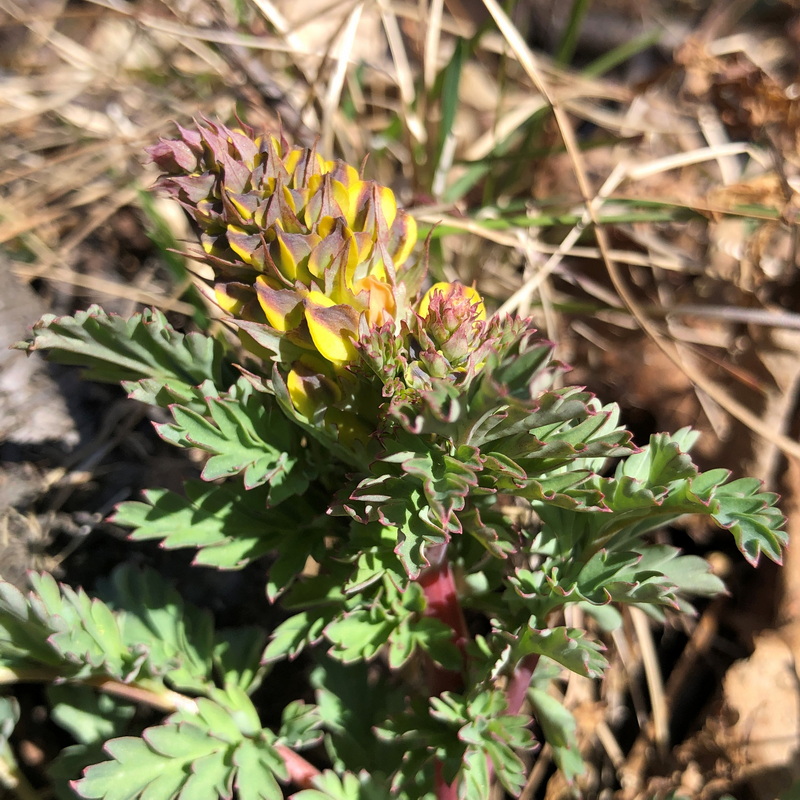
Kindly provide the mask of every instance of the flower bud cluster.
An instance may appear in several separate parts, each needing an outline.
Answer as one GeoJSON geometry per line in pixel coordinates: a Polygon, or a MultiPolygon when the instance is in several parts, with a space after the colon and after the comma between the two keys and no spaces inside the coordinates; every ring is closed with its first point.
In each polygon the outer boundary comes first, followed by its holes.
{"type": "Polygon", "coordinates": [[[306,424],[350,448],[381,427],[381,418],[407,419],[394,413],[395,407],[424,404],[425,393],[459,391],[479,373],[497,342],[496,325],[487,322],[483,302],[475,289],[456,284],[437,283],[414,306],[407,301],[416,292],[410,258],[418,234],[412,217],[398,208],[392,190],[361,178],[354,168],[340,161],[325,161],[315,150],[294,147],[272,135],[257,137],[246,125],[236,130],[208,120],[192,131],[179,126],[180,138],[161,141],[149,151],[153,160],[163,171],[159,186],[183,205],[199,227],[203,260],[213,268],[214,280],[206,293],[238,327],[246,348],[276,363],[272,376],[264,376],[290,413],[306,424]]]}
{"type": "Polygon", "coordinates": [[[235,318],[264,323],[302,348],[317,353],[336,366],[354,361],[359,318],[363,314],[370,325],[396,318],[403,293],[398,291],[398,278],[418,238],[413,218],[398,208],[392,191],[371,181],[361,180],[356,169],[340,161],[326,161],[312,149],[293,147],[273,136],[255,137],[251,128],[233,129],[209,121],[194,131],[179,127],[180,139],[162,140],[149,151],[153,160],[165,173],[159,185],[180,202],[198,224],[205,260],[215,271],[214,298],[221,308],[235,318]]]}

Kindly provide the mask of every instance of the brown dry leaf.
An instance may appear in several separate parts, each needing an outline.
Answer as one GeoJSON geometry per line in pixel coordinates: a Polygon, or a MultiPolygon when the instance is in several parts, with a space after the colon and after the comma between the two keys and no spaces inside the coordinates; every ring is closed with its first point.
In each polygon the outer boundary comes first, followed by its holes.
{"type": "MultiPolygon", "coordinates": [[[[45,555],[44,549],[50,542],[51,537],[47,527],[42,525],[35,515],[30,513],[24,514],[12,507],[0,507],[0,564],[2,564],[2,579],[11,583],[21,589],[28,588],[27,572],[33,569],[55,569],[54,559],[45,555]]],[[[0,473],[0,482],[4,483],[10,471],[3,469],[0,473]]]]}
{"type": "MultiPolygon", "coordinates": [[[[702,102],[709,102],[715,107],[733,139],[770,142],[788,159],[798,165],[797,153],[800,148],[800,103],[797,98],[796,85],[785,86],[743,50],[720,55],[714,55],[708,42],[694,37],[676,52],[676,62],[683,65],[686,71],[684,90],[686,97],[702,102]]],[[[752,41],[752,46],[759,50],[759,43],[752,41]]]]}
{"type": "Polygon", "coordinates": [[[724,683],[724,696],[727,707],[737,714],[738,719],[727,732],[730,755],[738,767],[739,777],[746,780],[755,796],[761,800],[772,800],[800,777],[800,676],[797,671],[800,660],[800,623],[796,622],[779,631],[768,631],[757,637],[755,649],[751,657],[736,663],[727,673],[724,683]]]}
{"type": "Polygon", "coordinates": [[[768,172],[745,181],[714,187],[708,194],[706,199],[709,207],[724,210],[735,210],[737,206],[752,204],[758,204],[777,208],[781,208],[786,201],[783,183],[775,172],[768,172]]]}
{"type": "Polygon", "coordinates": [[[795,232],[790,221],[794,218],[797,196],[777,172],[767,172],[746,181],[713,188],[706,197],[705,204],[716,212],[725,210],[740,213],[745,207],[762,206],[766,215],[771,209],[778,210],[782,221],[759,218],[757,210],[752,216],[736,216],[720,219],[709,228],[712,251],[712,273],[732,280],[745,291],[752,291],[768,281],[788,281],[796,267],[795,232]]]}
{"type": "MultiPolygon", "coordinates": [[[[723,743],[734,765],[737,778],[749,785],[754,796],[760,800],[772,800],[800,778],[800,617],[799,608],[800,564],[794,551],[790,547],[782,577],[784,589],[779,617],[790,620],[781,628],[767,631],[756,637],[754,651],[750,658],[737,662],[727,673],[723,686],[725,707],[737,717],[722,735],[723,743]]],[[[784,479],[785,507],[788,517],[788,533],[799,535],[800,464],[790,460],[784,479]]],[[[786,380],[786,370],[776,370],[782,380],[786,380]]]]}
{"type": "MultiPolygon", "coordinates": [[[[800,390],[800,330],[776,328],[774,329],[751,329],[749,340],[759,364],[756,368],[764,377],[759,383],[759,392],[763,399],[762,418],[770,420],[775,430],[790,436],[796,436],[796,420],[798,397],[800,390]]],[[[773,445],[765,444],[757,449],[746,468],[748,473],[759,477],[767,482],[768,488],[784,492],[784,511],[791,516],[789,506],[793,498],[800,498],[800,485],[796,462],[791,462],[788,469],[783,470],[783,462],[773,445]],[[782,474],[783,486],[779,483],[782,474]]],[[[784,619],[799,617],[796,612],[784,615],[784,619]]]]}
{"type": "MultiPolygon", "coordinates": [[[[786,621],[800,620],[800,547],[788,547],[781,576],[782,582],[782,590],[778,615],[779,619],[786,621]]],[[[783,494],[783,509],[787,516],[787,532],[791,543],[800,540],[800,462],[791,459],[787,465],[780,488],[783,494]]]]}

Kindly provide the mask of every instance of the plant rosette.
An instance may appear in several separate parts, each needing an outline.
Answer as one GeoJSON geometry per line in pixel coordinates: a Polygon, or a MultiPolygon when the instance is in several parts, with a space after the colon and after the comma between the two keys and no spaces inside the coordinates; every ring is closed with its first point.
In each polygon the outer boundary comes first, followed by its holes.
{"type": "Polygon", "coordinates": [[[655,542],[649,533],[687,514],[701,514],[729,532],[750,564],[763,554],[779,562],[786,537],[775,497],[752,478],[733,479],[724,468],[700,473],[688,454],[696,435],[688,429],[655,435],[639,447],[619,421],[619,409],[562,380],[565,370],[529,320],[488,315],[478,291],[457,283],[426,283],[414,221],[387,188],[362,178],[354,168],[271,136],[206,121],[150,148],[151,157],[164,173],[158,186],[183,206],[199,229],[201,258],[214,275],[202,288],[228,330],[179,333],[154,309],[122,319],[94,307],[70,317],[44,317],[21,348],[84,368],[91,379],[122,383],[131,396],[169,415],[156,429],[166,442],[205,453],[203,472],[177,492],[157,488],[119,506],[113,517],[136,541],[157,539],[165,549],[191,548],[198,566],[235,570],[257,561],[267,576],[267,603],[281,603],[285,619],[265,636],[258,626],[218,632],[210,615],[190,606],[155,572],[122,567],[91,597],[41,575],[28,596],[0,585],[0,669],[6,682],[43,679],[63,688],[53,695],[52,717],[76,739],[53,768],[54,782],[89,800],[161,800],[227,797],[310,800],[484,800],[495,783],[518,797],[535,743],[529,727],[532,714],[567,781],[582,773],[573,718],[546,689],[566,671],[599,678],[606,668],[602,633],[621,623],[620,607],[641,607],[654,616],[692,612],[691,600],[724,590],[703,559],[655,542]],[[270,681],[275,663],[300,658],[309,678],[307,701],[287,697],[281,724],[263,725],[253,692],[270,681]],[[147,703],[167,716],[142,732],[131,717],[134,703],[147,703]],[[585,630],[565,624],[573,606],[594,622],[585,630]]]}

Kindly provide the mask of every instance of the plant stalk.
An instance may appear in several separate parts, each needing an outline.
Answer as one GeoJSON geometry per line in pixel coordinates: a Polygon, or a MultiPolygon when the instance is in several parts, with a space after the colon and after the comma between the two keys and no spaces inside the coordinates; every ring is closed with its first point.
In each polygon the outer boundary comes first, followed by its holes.
{"type": "Polygon", "coordinates": [[[510,680],[507,691],[508,714],[519,714],[525,701],[532,677],[539,660],[539,654],[534,653],[526,656],[521,659],[510,680]]]}
{"type": "MultiPolygon", "coordinates": [[[[426,615],[442,620],[453,632],[453,641],[462,656],[462,663],[466,665],[466,647],[469,640],[469,633],[459,599],[450,563],[447,557],[447,544],[436,546],[426,553],[430,565],[419,574],[418,582],[423,590],[426,600],[426,615]]],[[[428,688],[431,696],[437,696],[446,691],[461,692],[464,687],[464,678],[463,671],[447,670],[430,660],[428,672],[428,688]]],[[[437,760],[434,767],[434,785],[437,800],[458,800],[458,780],[449,785],[444,777],[442,761],[437,760]]]]}
{"type": "MultiPolygon", "coordinates": [[[[447,557],[447,544],[441,544],[426,552],[430,565],[419,574],[418,582],[423,590],[426,600],[426,615],[439,619],[453,630],[453,641],[461,654],[466,665],[466,646],[469,639],[469,633],[458,596],[451,567],[447,557]]],[[[429,688],[432,696],[439,695],[445,691],[462,691],[464,683],[462,671],[446,670],[432,663],[429,676],[429,688]]]]}
{"type": "Polygon", "coordinates": [[[434,787],[436,795],[436,800],[458,800],[458,780],[449,785],[446,781],[443,772],[443,765],[441,761],[437,759],[434,769],[434,787]]]}
{"type": "Polygon", "coordinates": [[[7,741],[0,748],[0,785],[20,800],[42,800],[42,796],[34,788],[20,768],[7,741]]]}

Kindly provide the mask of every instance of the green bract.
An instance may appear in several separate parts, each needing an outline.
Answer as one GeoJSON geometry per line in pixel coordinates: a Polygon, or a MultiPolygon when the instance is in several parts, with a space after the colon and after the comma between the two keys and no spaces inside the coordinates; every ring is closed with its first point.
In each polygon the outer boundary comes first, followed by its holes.
{"type": "Polygon", "coordinates": [[[137,400],[166,410],[157,431],[169,444],[205,453],[205,468],[178,493],[156,488],[119,506],[114,517],[137,539],[159,539],[165,548],[193,548],[198,564],[224,569],[263,564],[268,598],[251,615],[262,620],[267,603],[281,602],[285,614],[264,643],[255,629],[215,632],[209,616],[191,608],[155,574],[121,570],[104,591],[107,603],[41,576],[28,597],[0,585],[0,670],[18,679],[65,680],[111,693],[109,721],[94,725],[61,698],[55,718],[79,738],[55,769],[80,797],[111,800],[236,797],[350,800],[485,800],[496,781],[516,796],[526,781],[521,753],[534,745],[525,711],[531,708],[569,780],[581,772],[572,717],[546,689],[562,669],[597,678],[607,666],[601,639],[566,623],[564,611],[575,605],[611,626],[624,605],[691,612],[690,595],[713,596],[724,588],[702,559],[653,542],[648,532],[687,513],[704,515],[728,531],[751,564],[763,553],[778,561],[786,540],[775,498],[752,479],[731,480],[725,469],[701,473],[687,454],[695,438],[690,430],[655,435],[640,448],[620,423],[618,408],[563,382],[564,369],[528,320],[489,316],[476,289],[442,282],[425,291],[413,217],[397,207],[392,191],[362,178],[354,168],[246,128],[206,122],[150,149],[165,174],[158,185],[182,205],[200,228],[201,257],[214,273],[204,292],[239,339],[176,332],[157,310],[122,320],[95,307],[69,318],[44,317],[22,348],[85,367],[94,380],[120,381],[137,400]],[[307,657],[316,703],[288,702],[280,725],[264,726],[251,693],[269,674],[272,663],[307,657]],[[129,705],[138,700],[172,714],[144,731],[132,728],[129,705]],[[321,771],[298,753],[324,740],[326,762],[321,771]]]}

